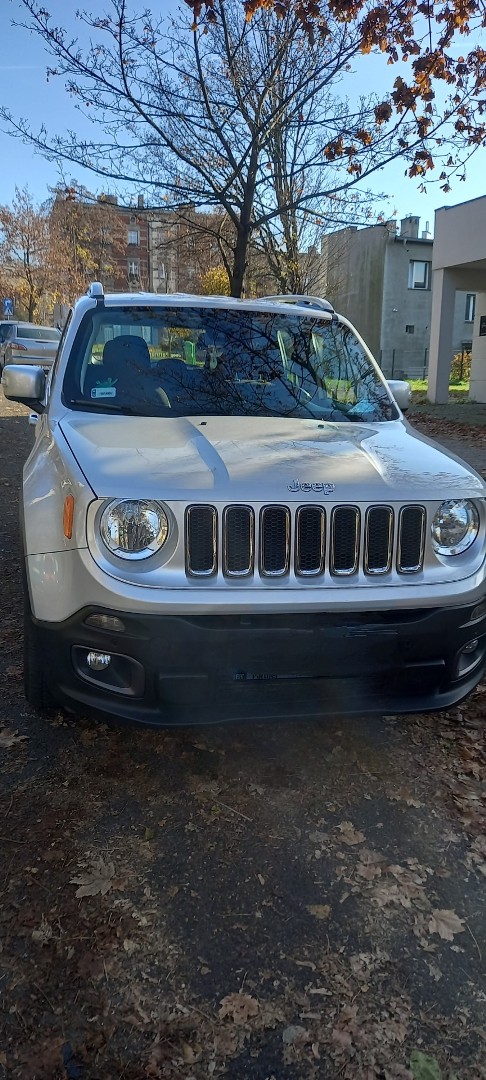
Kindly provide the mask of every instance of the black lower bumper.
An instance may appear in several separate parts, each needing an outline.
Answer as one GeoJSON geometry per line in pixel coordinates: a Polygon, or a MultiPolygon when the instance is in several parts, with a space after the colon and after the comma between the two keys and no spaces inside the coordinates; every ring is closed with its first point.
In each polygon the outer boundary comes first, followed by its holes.
{"type": "Polygon", "coordinates": [[[419,712],[449,708],[467,696],[478,683],[485,669],[486,617],[474,606],[418,611],[394,610],[341,615],[333,613],[251,615],[141,616],[87,607],[62,624],[33,623],[33,633],[50,689],[58,702],[72,708],[141,723],[165,726],[274,718],[419,712]],[[123,629],[115,632],[86,624],[91,615],[112,615],[121,620],[123,629]],[[107,667],[98,671],[88,667],[88,652],[96,651],[111,657],[107,667]]]}

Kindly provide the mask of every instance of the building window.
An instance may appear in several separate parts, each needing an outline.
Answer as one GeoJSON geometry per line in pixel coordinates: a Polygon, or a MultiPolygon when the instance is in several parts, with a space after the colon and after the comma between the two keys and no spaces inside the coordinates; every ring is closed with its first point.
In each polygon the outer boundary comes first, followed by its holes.
{"type": "Polygon", "coordinates": [[[128,245],[133,246],[139,246],[139,229],[128,229],[128,245]]]}
{"type": "Polygon", "coordinates": [[[421,261],[411,260],[409,264],[409,276],[408,287],[411,289],[430,289],[431,263],[426,261],[421,261]]]}
{"type": "Polygon", "coordinates": [[[135,277],[138,278],[140,277],[140,259],[128,259],[128,276],[131,278],[135,277]]]}
{"type": "Polygon", "coordinates": [[[475,304],[476,298],[475,294],[466,294],[465,317],[465,322],[474,322],[475,314],[475,304]]]}
{"type": "Polygon", "coordinates": [[[414,334],[415,328],[414,324],[407,324],[405,327],[405,333],[410,334],[414,334]]]}

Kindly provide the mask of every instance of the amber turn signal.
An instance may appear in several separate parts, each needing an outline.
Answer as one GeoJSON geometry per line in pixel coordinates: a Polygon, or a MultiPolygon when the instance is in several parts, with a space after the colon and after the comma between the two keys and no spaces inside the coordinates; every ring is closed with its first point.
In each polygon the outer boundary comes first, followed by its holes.
{"type": "Polygon", "coordinates": [[[75,500],[73,495],[70,494],[66,496],[64,503],[63,520],[63,528],[65,537],[68,539],[72,539],[75,500]]]}

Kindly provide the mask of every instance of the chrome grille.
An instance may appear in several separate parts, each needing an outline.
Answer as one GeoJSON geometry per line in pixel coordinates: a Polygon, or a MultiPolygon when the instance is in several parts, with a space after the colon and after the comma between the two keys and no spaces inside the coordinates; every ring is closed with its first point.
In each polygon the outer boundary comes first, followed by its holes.
{"type": "Polygon", "coordinates": [[[295,576],[304,578],[353,576],[360,569],[368,576],[387,574],[394,569],[400,574],[417,573],[422,567],[424,558],[426,515],[424,506],[410,505],[402,507],[397,515],[389,505],[371,505],[366,510],[362,527],[360,507],[349,505],[335,506],[329,514],[323,506],[310,504],[298,507],[293,515],[289,507],[277,504],[266,505],[260,511],[257,519],[254,508],[244,503],[225,506],[219,519],[222,558],[218,558],[218,511],[211,505],[193,505],[187,508],[185,520],[185,546],[186,572],[193,577],[211,577],[220,569],[227,578],[246,578],[258,572],[263,578],[283,577],[290,573],[292,559],[295,576]]]}
{"type": "Polygon", "coordinates": [[[188,573],[193,576],[209,576],[216,572],[217,566],[217,515],[215,507],[204,505],[195,505],[188,508],[186,512],[186,568],[188,573]]]}
{"type": "Polygon", "coordinates": [[[325,544],[325,512],[322,507],[309,505],[298,508],[296,516],[296,544],[295,563],[296,573],[303,576],[314,576],[321,573],[324,566],[325,544]]]}
{"type": "Polygon", "coordinates": [[[287,573],[289,568],[290,546],[290,511],[286,506],[272,505],[262,508],[260,519],[260,567],[262,575],[272,577],[281,576],[287,573]]]}
{"type": "Polygon", "coordinates": [[[360,514],[358,508],[353,506],[336,507],[332,512],[331,523],[331,561],[330,566],[332,574],[341,575],[347,575],[355,573],[358,567],[360,514]]]}
{"type": "Polygon", "coordinates": [[[399,521],[399,538],[397,567],[400,573],[413,573],[419,571],[423,565],[425,530],[425,510],[421,505],[403,507],[400,512],[399,521]]]}
{"type": "Polygon", "coordinates": [[[391,566],[393,533],[393,512],[390,506],[374,506],[367,509],[365,524],[365,546],[364,569],[367,574],[380,574],[388,572],[391,566]]]}
{"type": "Polygon", "coordinates": [[[226,575],[236,577],[245,576],[252,572],[254,561],[254,512],[252,507],[245,505],[233,505],[225,508],[223,515],[223,570],[226,575]]]}

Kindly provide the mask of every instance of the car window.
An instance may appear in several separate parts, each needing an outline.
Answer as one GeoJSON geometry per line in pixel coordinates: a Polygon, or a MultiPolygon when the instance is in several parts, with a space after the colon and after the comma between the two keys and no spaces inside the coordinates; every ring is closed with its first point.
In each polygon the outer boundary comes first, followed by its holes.
{"type": "Polygon", "coordinates": [[[13,328],[11,324],[5,324],[0,326],[0,343],[7,340],[13,328]]]}
{"type": "Polygon", "coordinates": [[[58,342],[60,338],[60,332],[56,329],[32,326],[33,327],[18,326],[17,337],[28,340],[30,339],[38,341],[54,341],[58,342]]]}
{"type": "Polygon", "coordinates": [[[65,403],[77,408],[131,412],[142,415],[185,416],[202,414],[323,418],[338,421],[379,421],[397,418],[398,413],[377,370],[352,330],[329,318],[255,311],[215,309],[200,307],[129,307],[92,309],[81,322],[64,376],[63,395],[65,403]]]}

